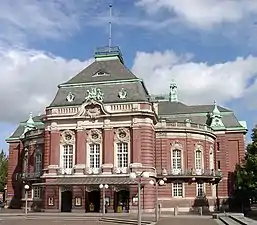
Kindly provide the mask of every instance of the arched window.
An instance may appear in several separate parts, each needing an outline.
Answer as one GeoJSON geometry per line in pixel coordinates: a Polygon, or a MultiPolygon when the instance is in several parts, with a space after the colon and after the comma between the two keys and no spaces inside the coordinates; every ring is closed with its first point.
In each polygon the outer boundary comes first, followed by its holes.
{"type": "Polygon", "coordinates": [[[202,169],[202,151],[198,149],[195,151],[195,169],[198,170],[202,169]]]}
{"type": "Polygon", "coordinates": [[[182,164],[181,166],[182,162],[181,155],[181,150],[175,149],[172,151],[172,168],[178,170],[179,170],[182,168],[182,164]]]}

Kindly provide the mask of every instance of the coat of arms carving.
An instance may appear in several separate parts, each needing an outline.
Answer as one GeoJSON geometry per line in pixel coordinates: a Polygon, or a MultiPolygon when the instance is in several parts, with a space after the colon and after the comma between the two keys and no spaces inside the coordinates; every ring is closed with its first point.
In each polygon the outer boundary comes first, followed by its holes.
{"type": "Polygon", "coordinates": [[[86,101],[88,101],[93,100],[101,102],[103,101],[103,97],[104,95],[101,89],[97,88],[99,89],[91,87],[91,90],[87,90],[87,96],[85,97],[86,101]]]}

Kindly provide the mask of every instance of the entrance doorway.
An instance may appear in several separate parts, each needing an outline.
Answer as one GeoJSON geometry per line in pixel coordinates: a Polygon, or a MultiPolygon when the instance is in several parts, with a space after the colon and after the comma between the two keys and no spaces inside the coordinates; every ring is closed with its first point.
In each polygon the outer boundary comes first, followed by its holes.
{"type": "Polygon", "coordinates": [[[127,190],[121,190],[115,193],[114,205],[115,209],[114,207],[114,212],[129,212],[129,191],[127,190]]]}
{"type": "Polygon", "coordinates": [[[61,192],[61,212],[71,212],[72,210],[72,191],[68,190],[61,192]]]}
{"type": "Polygon", "coordinates": [[[86,192],[86,212],[100,212],[100,191],[96,190],[90,192],[86,192]]]}

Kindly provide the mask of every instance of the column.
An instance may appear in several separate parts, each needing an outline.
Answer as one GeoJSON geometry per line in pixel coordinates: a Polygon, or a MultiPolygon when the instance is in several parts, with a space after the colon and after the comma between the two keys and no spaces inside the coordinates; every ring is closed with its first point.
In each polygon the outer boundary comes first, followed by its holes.
{"type": "Polygon", "coordinates": [[[112,170],[114,162],[114,133],[112,128],[104,128],[103,137],[103,163],[102,167],[103,169],[103,173],[112,173],[112,170]]]}
{"type": "Polygon", "coordinates": [[[50,158],[50,165],[59,165],[60,159],[60,135],[59,131],[55,130],[52,130],[50,134],[50,153],[51,151],[50,158]]]}
{"type": "Polygon", "coordinates": [[[141,163],[141,131],[139,127],[133,127],[132,130],[132,140],[133,138],[132,143],[132,161],[133,165],[135,163],[141,163]]]}
{"type": "Polygon", "coordinates": [[[86,167],[87,152],[86,143],[86,134],[85,130],[81,129],[82,128],[77,128],[76,137],[76,155],[75,153],[76,161],[75,170],[75,174],[84,174],[84,170],[86,167]]]}

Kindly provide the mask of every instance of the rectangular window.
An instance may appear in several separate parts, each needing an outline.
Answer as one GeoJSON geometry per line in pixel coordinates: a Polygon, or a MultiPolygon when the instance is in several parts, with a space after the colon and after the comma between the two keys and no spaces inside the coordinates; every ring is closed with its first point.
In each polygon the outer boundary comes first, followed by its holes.
{"type": "Polygon", "coordinates": [[[203,197],[204,195],[204,184],[202,183],[197,183],[197,196],[199,197],[203,197]]]}
{"type": "Polygon", "coordinates": [[[220,169],[221,168],[220,161],[218,161],[218,169],[220,169]]]}
{"type": "Polygon", "coordinates": [[[181,169],[181,150],[173,150],[172,152],[173,160],[172,158],[173,162],[173,169],[181,169]]]}
{"type": "Polygon", "coordinates": [[[202,151],[198,150],[195,152],[195,169],[199,170],[202,169],[202,151]]]}
{"type": "Polygon", "coordinates": [[[38,153],[37,153],[35,157],[35,173],[41,173],[42,169],[42,155],[38,153]]]}
{"type": "Polygon", "coordinates": [[[73,167],[73,156],[74,158],[73,151],[73,146],[71,145],[64,145],[63,148],[63,169],[72,169],[73,167]]]}
{"type": "Polygon", "coordinates": [[[41,196],[41,187],[34,187],[33,190],[33,198],[39,198],[40,200],[41,196]]]}
{"type": "Polygon", "coordinates": [[[89,145],[90,147],[89,157],[90,161],[90,168],[100,168],[100,144],[91,144],[89,145]]]}
{"type": "Polygon", "coordinates": [[[216,143],[217,149],[218,153],[220,150],[220,143],[218,142],[216,143]]]}
{"type": "Polygon", "coordinates": [[[173,196],[176,197],[183,197],[183,184],[181,183],[173,183],[173,196]]]}
{"type": "Polygon", "coordinates": [[[118,168],[127,168],[128,166],[128,143],[120,142],[122,143],[117,143],[117,164],[118,168]]]}

